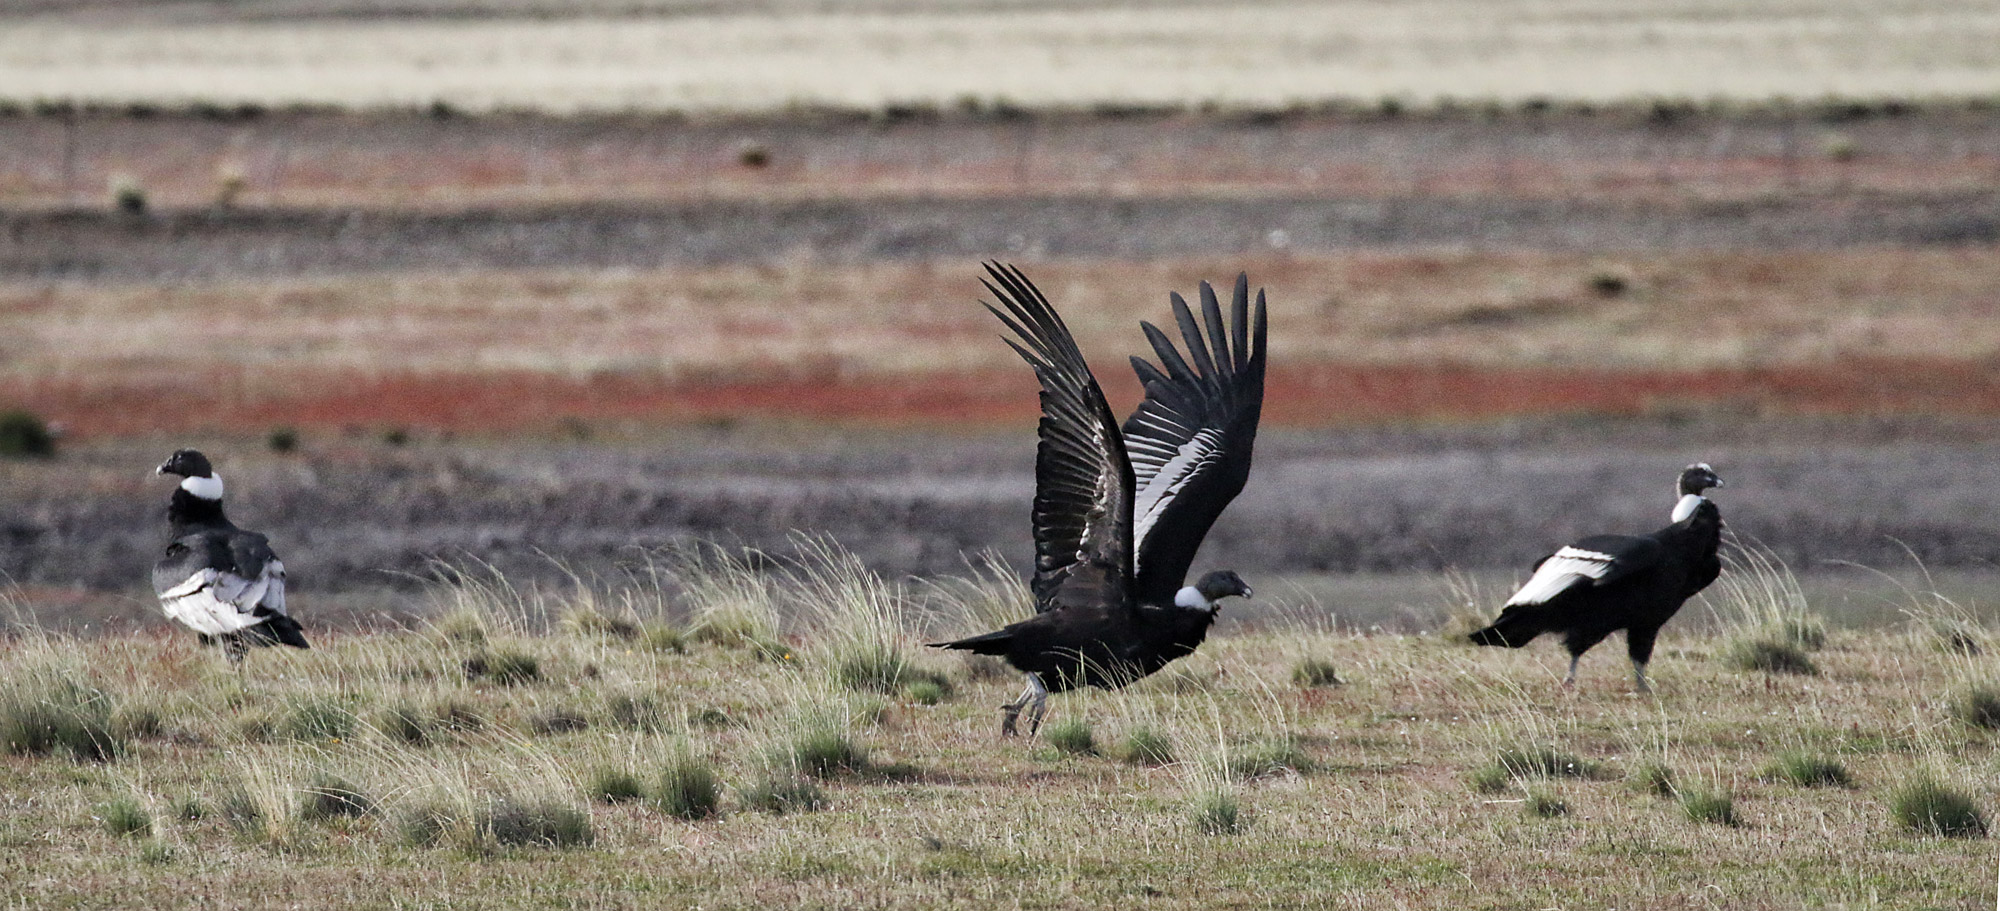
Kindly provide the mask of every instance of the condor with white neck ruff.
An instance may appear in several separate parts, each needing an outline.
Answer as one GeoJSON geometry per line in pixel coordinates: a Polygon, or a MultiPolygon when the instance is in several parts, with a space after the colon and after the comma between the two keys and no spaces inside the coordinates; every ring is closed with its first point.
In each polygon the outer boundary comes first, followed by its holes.
{"type": "Polygon", "coordinates": [[[1227,326],[1216,294],[1206,282],[1200,286],[1200,320],[1177,293],[1171,299],[1186,356],[1157,327],[1141,324],[1160,364],[1132,358],[1147,397],[1121,428],[1065,324],[1039,290],[1016,269],[994,263],[985,284],[1006,310],[987,305],[1017,337],[1007,341],[1035,371],[1042,389],[1033,524],[1036,545],[1035,616],[993,632],[934,646],[1003,657],[1027,676],[1021,698],[1003,707],[1002,734],[1012,736],[1025,709],[1031,733],[1038,729],[1049,693],[1086,685],[1115,689],[1192,652],[1203,642],[1225,596],[1251,596],[1251,589],[1233,571],[1210,572],[1192,586],[1183,582],[1207,530],[1247,481],[1260,414],[1265,374],[1266,312],[1261,290],[1252,317],[1246,276],[1237,278],[1227,326]]]}
{"type": "Polygon", "coordinates": [[[153,584],[167,616],[198,632],[204,645],[219,642],[232,665],[240,662],[250,646],[284,645],[309,649],[299,624],[287,615],[284,604],[285,570],[263,535],[238,528],[225,517],[222,505],[224,484],[202,452],[183,448],[156,469],[156,473],[182,477],[167,510],[172,537],[163,557],[153,566],[153,584]]]}
{"type": "Polygon", "coordinates": [[[1469,635],[1475,644],[1519,648],[1544,632],[1562,633],[1571,658],[1563,686],[1572,687],[1581,655],[1615,631],[1624,629],[1637,690],[1649,692],[1645,671],[1659,630],[1686,601],[1720,576],[1719,541],[1723,524],[1717,506],[1702,494],[1725,485],[1707,463],[1697,463],[1682,470],[1676,485],[1676,502],[1668,526],[1647,536],[1591,535],[1539,561],[1531,578],[1509,599],[1494,624],[1469,635]]]}

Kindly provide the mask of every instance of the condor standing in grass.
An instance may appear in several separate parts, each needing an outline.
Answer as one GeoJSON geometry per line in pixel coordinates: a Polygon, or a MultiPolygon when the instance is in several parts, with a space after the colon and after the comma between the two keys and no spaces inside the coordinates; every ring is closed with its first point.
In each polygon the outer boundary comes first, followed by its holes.
{"type": "Polygon", "coordinates": [[[168,510],[172,539],[152,573],[155,590],[167,615],[197,632],[204,644],[220,641],[231,664],[240,663],[250,646],[286,645],[309,649],[299,624],[287,615],[284,602],[285,571],[264,535],[239,529],[225,517],[222,506],[224,484],[202,452],[185,449],[174,452],[155,472],[184,478],[172,495],[168,510]]]}
{"type": "Polygon", "coordinates": [[[1201,322],[1177,293],[1171,301],[1187,356],[1152,324],[1141,324],[1160,363],[1132,358],[1147,397],[1121,428],[1067,328],[1040,291],[1013,267],[989,263],[986,285],[1006,310],[987,305],[1019,339],[1007,341],[1034,368],[1042,389],[1034,507],[1036,616],[984,635],[936,645],[1003,657],[1028,677],[1020,698],[1004,707],[1002,734],[1012,735],[1025,709],[1031,733],[1038,729],[1049,692],[1085,686],[1122,687],[1193,651],[1203,642],[1225,596],[1250,596],[1252,590],[1233,572],[1210,572],[1192,586],[1182,582],[1211,524],[1242,489],[1248,476],[1265,384],[1266,305],[1261,290],[1251,315],[1246,275],[1236,280],[1228,328],[1212,287],[1201,284],[1201,322]]]}
{"type": "Polygon", "coordinates": [[[1510,597],[1494,624],[1469,635],[1474,644],[1519,648],[1546,631],[1561,633],[1572,659],[1563,686],[1572,687],[1581,655],[1615,631],[1624,629],[1637,690],[1649,692],[1645,671],[1659,630],[1688,600],[1720,575],[1719,544],[1722,523],[1717,506],[1702,495],[1709,489],[1725,486],[1707,463],[1686,466],[1676,483],[1677,500],[1668,526],[1647,536],[1602,535],[1587,537],[1542,559],[1529,581],[1510,597]]]}

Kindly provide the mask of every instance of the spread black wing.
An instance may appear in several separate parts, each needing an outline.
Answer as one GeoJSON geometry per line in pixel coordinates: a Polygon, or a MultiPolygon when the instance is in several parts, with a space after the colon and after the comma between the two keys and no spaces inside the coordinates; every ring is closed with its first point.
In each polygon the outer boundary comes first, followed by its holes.
{"type": "Polygon", "coordinates": [[[1142,326],[1159,360],[1158,366],[1136,356],[1131,361],[1145,387],[1146,399],[1123,426],[1135,477],[1136,595],[1140,603],[1163,604],[1172,600],[1213,522],[1244,487],[1250,470],[1265,381],[1266,312],[1264,295],[1260,289],[1252,318],[1246,276],[1240,274],[1234,289],[1227,332],[1217,296],[1207,282],[1200,285],[1202,317],[1200,324],[1180,294],[1171,295],[1174,314],[1188,356],[1184,357],[1167,335],[1149,323],[1142,326]]]}
{"type": "Polygon", "coordinates": [[[986,266],[992,280],[983,282],[1005,309],[987,305],[1019,339],[1007,341],[1035,371],[1041,386],[1036,491],[1032,517],[1037,554],[1033,586],[1038,612],[1065,606],[1130,606],[1133,471],[1115,418],[1068,329],[1041,293],[1015,268],[991,262],[986,266]]]}

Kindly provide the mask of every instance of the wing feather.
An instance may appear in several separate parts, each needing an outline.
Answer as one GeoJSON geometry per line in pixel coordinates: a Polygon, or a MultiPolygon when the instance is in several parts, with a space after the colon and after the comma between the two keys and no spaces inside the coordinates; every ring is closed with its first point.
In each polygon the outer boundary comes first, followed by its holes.
{"type": "Polygon", "coordinates": [[[1033,369],[1041,386],[1036,495],[1032,517],[1037,553],[1033,588],[1039,612],[1066,606],[1131,606],[1133,471],[1117,421],[1067,327],[1043,295],[1017,268],[988,262],[989,279],[981,282],[1001,303],[987,306],[1017,338],[1005,340],[1033,369]]]}
{"type": "Polygon", "coordinates": [[[1135,356],[1131,362],[1146,391],[1146,399],[1123,426],[1135,478],[1134,514],[1136,593],[1142,603],[1167,603],[1179,588],[1208,529],[1247,482],[1261,410],[1265,375],[1267,326],[1265,297],[1259,290],[1253,316],[1246,275],[1238,275],[1227,320],[1211,285],[1200,285],[1201,316],[1197,318],[1180,294],[1169,295],[1181,345],[1150,323],[1142,325],[1159,365],[1135,356]]]}

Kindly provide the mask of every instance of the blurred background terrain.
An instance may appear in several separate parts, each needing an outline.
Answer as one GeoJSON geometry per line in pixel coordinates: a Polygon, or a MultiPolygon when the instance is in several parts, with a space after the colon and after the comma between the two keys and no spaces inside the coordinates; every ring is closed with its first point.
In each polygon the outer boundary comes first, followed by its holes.
{"type": "Polygon", "coordinates": [[[980,259],[1019,263],[1064,310],[1121,414],[1137,402],[1138,320],[1167,320],[1166,294],[1247,274],[1272,300],[1272,378],[1256,473],[1201,557],[1357,623],[1427,623],[1443,569],[1504,582],[1564,539],[1662,524],[1678,467],[1707,459],[1732,483],[1718,497],[1735,532],[1765,542],[1860,622],[1894,616],[1895,585],[1848,563],[1906,576],[1924,566],[1971,600],[1993,587],[2000,401],[2000,19],[1987,3],[1389,3],[766,3],[317,0],[55,3],[0,3],[0,410],[23,410],[61,431],[57,458],[0,461],[0,568],[40,614],[79,624],[154,623],[143,575],[161,541],[166,485],[148,472],[176,446],[215,454],[239,522],[270,533],[291,569],[301,611],[356,624],[423,610],[417,583],[440,561],[484,560],[516,579],[616,578],[690,537],[788,551],[802,534],[827,534],[889,573],[948,574],[989,549],[1026,566],[1035,387],[977,301],[980,259]]]}

